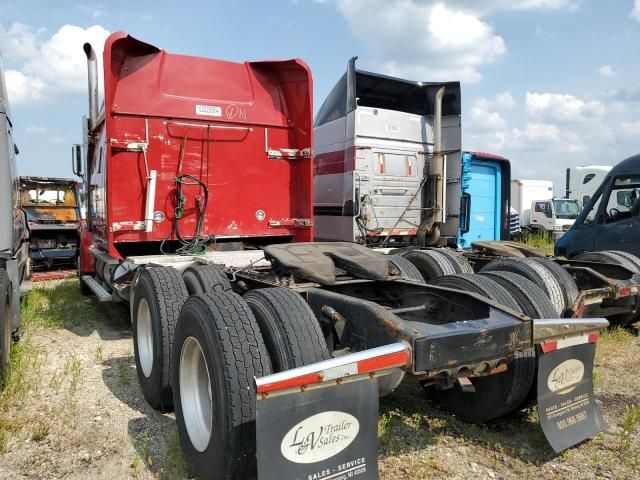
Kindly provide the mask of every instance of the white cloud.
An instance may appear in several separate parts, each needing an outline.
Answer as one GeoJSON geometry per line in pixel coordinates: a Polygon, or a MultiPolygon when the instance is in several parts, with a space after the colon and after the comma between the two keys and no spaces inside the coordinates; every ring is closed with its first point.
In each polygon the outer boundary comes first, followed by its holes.
{"type": "Polygon", "coordinates": [[[502,117],[498,112],[489,110],[490,106],[483,98],[482,100],[474,102],[474,104],[470,110],[470,115],[469,126],[475,131],[484,131],[501,130],[506,128],[506,123],[502,117]]]}
{"type": "Polygon", "coordinates": [[[506,129],[506,123],[499,111],[509,110],[513,108],[516,103],[510,92],[506,91],[497,94],[494,100],[490,100],[484,97],[480,97],[473,100],[469,113],[469,118],[468,127],[473,131],[479,132],[501,130],[506,129]]]}
{"type": "Polygon", "coordinates": [[[477,16],[441,3],[421,2],[410,0],[374,0],[367,2],[355,0],[338,0],[338,8],[348,22],[355,36],[365,43],[378,66],[387,73],[416,79],[460,79],[468,81],[478,81],[481,77],[478,69],[481,65],[494,62],[506,52],[505,40],[493,33],[493,28],[477,16]]]}
{"type": "Polygon", "coordinates": [[[41,79],[26,75],[19,71],[13,70],[7,70],[5,73],[5,81],[10,104],[16,104],[27,103],[43,99],[43,92],[46,86],[41,79]]]}
{"type": "Polygon", "coordinates": [[[507,109],[511,109],[516,106],[516,102],[510,92],[506,91],[505,92],[501,92],[496,95],[495,104],[498,108],[507,109]]]}
{"type": "Polygon", "coordinates": [[[573,10],[577,8],[580,2],[572,0],[533,0],[507,1],[503,3],[509,4],[513,10],[531,10],[538,9],[561,10],[567,9],[569,10],[573,10]]]}
{"type": "MultiPolygon", "coordinates": [[[[482,18],[496,11],[513,10],[570,10],[576,8],[581,0],[450,0],[446,2],[438,0],[332,0],[349,25],[354,36],[366,45],[369,55],[362,59],[378,71],[389,74],[413,79],[478,81],[482,78],[481,67],[497,61],[506,54],[507,48],[504,39],[494,32],[493,26],[482,18]]],[[[316,4],[329,2],[315,0],[316,4]]]]}
{"type": "Polygon", "coordinates": [[[27,27],[14,28],[15,24],[7,31],[14,33],[0,38],[3,42],[0,47],[6,51],[7,59],[13,63],[22,64],[18,69],[6,71],[6,81],[11,104],[30,103],[68,92],[86,92],[86,58],[81,46],[87,41],[91,43],[96,51],[99,63],[101,63],[104,44],[109,32],[99,25],[95,25],[86,29],[71,25],[64,25],[49,38],[43,41],[27,27]],[[5,49],[5,40],[11,48],[5,49]]]}
{"type": "Polygon", "coordinates": [[[18,61],[30,59],[37,55],[38,51],[37,45],[38,41],[37,37],[39,32],[34,31],[29,26],[19,23],[13,23],[7,30],[0,24],[0,49],[5,59],[14,59],[18,61]]]}
{"type": "Polygon", "coordinates": [[[630,13],[631,18],[633,18],[637,21],[640,22],[640,0],[635,0],[635,2],[632,10],[630,13]]]}
{"type": "Polygon", "coordinates": [[[493,11],[508,10],[522,11],[541,10],[567,10],[572,11],[577,9],[583,0],[475,0],[471,1],[467,0],[448,0],[445,2],[440,2],[451,6],[484,15],[493,11]]]}
{"type": "Polygon", "coordinates": [[[524,129],[514,128],[508,130],[496,131],[484,134],[475,134],[471,136],[474,149],[482,149],[492,152],[502,152],[506,150],[532,152],[545,152],[550,155],[565,153],[573,153],[585,150],[585,145],[579,134],[573,131],[564,130],[553,124],[539,123],[527,123],[524,129]]]}
{"type": "Polygon", "coordinates": [[[622,136],[629,139],[633,138],[637,140],[640,136],[640,120],[635,122],[621,122],[620,127],[620,132],[622,136]]]}
{"type": "Polygon", "coordinates": [[[39,125],[30,125],[25,128],[27,134],[38,134],[45,133],[47,132],[47,128],[43,126],[39,125]]]}
{"type": "Polygon", "coordinates": [[[613,69],[610,65],[603,65],[598,70],[600,75],[608,78],[616,76],[619,73],[613,69]]]}
{"type": "Polygon", "coordinates": [[[587,101],[581,99],[573,95],[565,94],[526,92],[526,111],[533,117],[539,120],[563,122],[580,122],[603,114],[605,110],[604,106],[601,102],[593,100],[587,101]]]}

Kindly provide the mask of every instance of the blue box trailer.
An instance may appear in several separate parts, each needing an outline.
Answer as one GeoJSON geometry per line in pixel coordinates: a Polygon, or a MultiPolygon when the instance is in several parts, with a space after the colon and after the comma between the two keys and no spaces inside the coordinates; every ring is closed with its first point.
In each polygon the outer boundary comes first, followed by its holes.
{"type": "Polygon", "coordinates": [[[509,160],[500,156],[483,152],[471,152],[467,151],[462,154],[461,189],[460,229],[456,243],[463,248],[470,248],[472,243],[477,241],[506,240],[510,238],[509,222],[510,202],[510,187],[511,173],[509,160]]]}

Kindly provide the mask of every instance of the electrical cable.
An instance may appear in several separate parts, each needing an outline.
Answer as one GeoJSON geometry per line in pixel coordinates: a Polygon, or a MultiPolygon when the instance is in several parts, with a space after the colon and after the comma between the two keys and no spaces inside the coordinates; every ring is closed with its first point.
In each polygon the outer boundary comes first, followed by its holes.
{"type": "Polygon", "coordinates": [[[180,245],[174,252],[179,255],[201,255],[205,253],[207,249],[207,243],[212,240],[211,236],[202,237],[202,233],[204,226],[204,221],[208,203],[209,194],[207,185],[194,175],[186,174],[180,174],[183,162],[186,147],[187,133],[185,132],[179,156],[178,170],[175,178],[176,188],[176,206],[174,209],[174,217],[171,231],[163,240],[160,246],[161,253],[166,254],[164,246],[171,233],[175,232],[177,240],[180,245]],[[195,231],[190,239],[186,239],[181,232],[179,223],[183,216],[186,199],[182,192],[184,186],[199,186],[203,193],[203,198],[199,195],[195,195],[195,203],[197,219],[195,231]]]}
{"type": "Polygon", "coordinates": [[[384,229],[379,226],[379,222],[376,211],[369,195],[367,193],[358,199],[358,210],[359,214],[355,217],[356,225],[363,239],[363,245],[367,246],[366,245],[367,239],[367,233],[380,234],[384,229]],[[376,227],[372,229],[367,227],[363,221],[362,212],[362,207],[367,204],[371,207],[376,223],[376,227]]]}

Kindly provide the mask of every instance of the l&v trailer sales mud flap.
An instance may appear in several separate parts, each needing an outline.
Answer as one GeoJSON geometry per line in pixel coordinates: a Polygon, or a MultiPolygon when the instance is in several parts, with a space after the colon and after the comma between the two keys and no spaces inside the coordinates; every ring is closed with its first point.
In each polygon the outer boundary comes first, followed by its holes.
{"type": "Polygon", "coordinates": [[[538,408],[540,424],[550,445],[557,453],[596,435],[596,434],[608,428],[595,401],[592,378],[595,349],[595,343],[584,343],[541,353],[539,357],[538,372],[538,408]]]}
{"type": "Polygon", "coordinates": [[[413,361],[412,349],[408,342],[403,341],[357,352],[255,379],[256,397],[256,436],[258,475],[259,480],[378,480],[377,456],[378,378],[411,366],[413,361]]]}
{"type": "Polygon", "coordinates": [[[256,419],[258,480],[378,480],[377,455],[378,387],[376,378],[365,379],[273,396],[258,397],[256,419]]]}

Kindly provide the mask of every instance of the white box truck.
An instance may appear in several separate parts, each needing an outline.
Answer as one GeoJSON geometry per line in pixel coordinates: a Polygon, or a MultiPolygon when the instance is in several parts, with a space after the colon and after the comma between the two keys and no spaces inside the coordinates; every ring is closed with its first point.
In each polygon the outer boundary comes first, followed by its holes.
{"type": "Polygon", "coordinates": [[[539,232],[546,231],[557,235],[569,229],[574,222],[580,210],[580,203],[574,199],[559,199],[553,197],[553,182],[544,180],[511,180],[511,204],[520,214],[521,227],[525,231],[539,232]]]}

